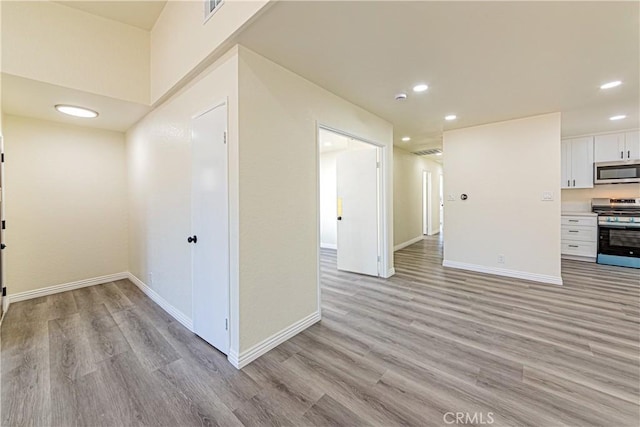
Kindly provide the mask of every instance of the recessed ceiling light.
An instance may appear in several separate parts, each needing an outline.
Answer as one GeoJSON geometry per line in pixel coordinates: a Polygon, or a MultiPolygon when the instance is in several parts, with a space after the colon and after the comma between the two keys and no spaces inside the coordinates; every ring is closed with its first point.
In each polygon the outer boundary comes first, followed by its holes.
{"type": "Polygon", "coordinates": [[[429,85],[422,83],[414,86],[413,89],[414,92],[422,92],[427,90],[429,85]]]}
{"type": "Polygon", "coordinates": [[[400,139],[405,142],[407,142],[411,140],[411,138],[407,136],[403,137],[400,139]]]}
{"type": "Polygon", "coordinates": [[[613,120],[612,121],[625,119],[628,116],[624,115],[617,115],[610,117],[609,120],[613,120]]]}
{"type": "Polygon", "coordinates": [[[452,114],[450,115],[445,116],[445,120],[450,121],[454,120],[458,117],[456,115],[452,114]]]}
{"type": "Polygon", "coordinates": [[[614,81],[606,83],[600,86],[600,89],[608,89],[616,87],[620,85],[621,85],[622,82],[618,80],[619,81],[614,81]]]}
{"type": "Polygon", "coordinates": [[[66,105],[58,104],[60,105],[55,105],[55,109],[60,112],[69,115],[76,117],[87,118],[94,118],[98,116],[98,112],[85,108],[76,106],[66,105]]]}

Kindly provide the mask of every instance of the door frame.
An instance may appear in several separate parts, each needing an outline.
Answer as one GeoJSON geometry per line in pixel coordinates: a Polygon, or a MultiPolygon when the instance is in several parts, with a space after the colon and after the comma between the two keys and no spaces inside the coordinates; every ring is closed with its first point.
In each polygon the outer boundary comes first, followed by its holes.
{"type": "MultiPolygon", "coordinates": [[[[231,217],[230,213],[231,205],[230,182],[229,133],[229,104],[228,97],[224,99],[211,104],[207,107],[197,112],[191,116],[191,124],[196,119],[220,107],[224,106],[226,110],[226,121],[225,127],[227,151],[226,149],[227,161],[227,214],[228,222],[227,226],[228,238],[228,247],[229,259],[227,289],[227,315],[228,319],[227,340],[227,358],[231,355],[232,334],[234,323],[232,320],[236,318],[235,313],[232,314],[232,310],[233,304],[231,304],[232,296],[232,291],[231,287],[232,277],[231,234],[231,217]]],[[[191,255],[191,287],[192,297],[191,302],[192,306],[192,316],[191,320],[193,325],[195,292],[194,287],[194,258],[193,253],[195,246],[191,245],[190,251],[191,255]]],[[[191,211],[190,216],[190,222],[189,233],[193,233],[193,217],[191,211]]],[[[190,144],[193,144],[192,135],[189,136],[190,144]]],[[[195,331],[192,325],[191,332],[195,331]]],[[[191,208],[192,209],[193,204],[190,200],[191,208]]]]}
{"type": "Polygon", "coordinates": [[[393,269],[387,269],[389,258],[393,254],[389,250],[388,246],[390,239],[386,225],[390,217],[390,213],[387,208],[387,180],[388,156],[385,150],[387,146],[349,132],[331,126],[317,121],[315,133],[316,145],[315,149],[316,161],[316,192],[318,209],[316,209],[317,249],[318,250],[317,263],[317,282],[318,304],[318,313],[321,308],[320,263],[320,187],[320,129],[342,135],[370,145],[376,148],[379,167],[377,173],[377,212],[378,234],[378,252],[380,259],[378,266],[378,277],[386,278],[393,275],[393,269]]]}

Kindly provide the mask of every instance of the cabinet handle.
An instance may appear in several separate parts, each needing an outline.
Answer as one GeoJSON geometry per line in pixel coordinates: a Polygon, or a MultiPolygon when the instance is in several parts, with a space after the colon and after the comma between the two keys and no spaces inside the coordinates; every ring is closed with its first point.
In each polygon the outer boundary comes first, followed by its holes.
{"type": "Polygon", "coordinates": [[[578,248],[580,246],[576,245],[567,245],[570,247],[574,248],[578,248]]]}
{"type": "Polygon", "coordinates": [[[577,233],[580,231],[576,230],[570,230],[568,232],[573,233],[577,233]]]}
{"type": "Polygon", "coordinates": [[[569,188],[570,184],[570,180],[567,181],[567,185],[569,188]]]}
{"type": "Polygon", "coordinates": [[[575,178],[573,181],[573,185],[575,188],[576,183],[575,185],[575,178]]]}
{"type": "Polygon", "coordinates": [[[619,158],[623,159],[624,158],[623,153],[623,151],[621,151],[621,157],[619,158]]]}
{"type": "Polygon", "coordinates": [[[630,149],[629,151],[628,149],[627,154],[628,160],[630,157],[630,149]]]}
{"type": "Polygon", "coordinates": [[[580,221],[578,220],[570,219],[567,221],[572,222],[576,222],[576,223],[580,221]]]}

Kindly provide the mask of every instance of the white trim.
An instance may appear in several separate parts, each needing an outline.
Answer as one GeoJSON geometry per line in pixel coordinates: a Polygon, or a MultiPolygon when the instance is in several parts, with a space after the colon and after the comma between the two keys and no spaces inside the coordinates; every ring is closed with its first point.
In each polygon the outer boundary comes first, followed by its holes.
{"type": "Polygon", "coordinates": [[[395,268],[393,267],[388,270],[387,271],[387,275],[383,277],[386,278],[388,278],[394,275],[395,275],[395,268]]]}
{"type": "Polygon", "coordinates": [[[448,260],[444,260],[442,265],[446,267],[472,271],[477,272],[496,275],[516,278],[538,282],[559,285],[563,285],[562,278],[559,276],[545,275],[501,268],[489,267],[481,265],[471,264],[448,260]]]}
{"type": "Polygon", "coordinates": [[[320,312],[316,311],[308,316],[296,322],[291,325],[239,354],[235,350],[231,349],[228,356],[229,362],[238,369],[241,369],[259,357],[263,355],[280,344],[284,342],[321,320],[320,312]]]}
{"type": "Polygon", "coordinates": [[[394,246],[394,252],[402,249],[418,242],[424,239],[423,235],[419,236],[394,246]]]}
{"type": "Polygon", "coordinates": [[[87,279],[61,284],[24,292],[13,294],[7,296],[7,309],[10,303],[37,298],[85,287],[108,283],[119,280],[126,279],[128,274],[129,273],[124,272],[87,279]]]}
{"type": "Polygon", "coordinates": [[[337,244],[320,243],[320,248],[325,249],[330,249],[337,250],[337,244]]]}
{"type": "Polygon", "coordinates": [[[142,291],[146,295],[176,320],[188,329],[188,330],[193,332],[193,320],[173,306],[155,291],[144,283],[136,276],[129,272],[126,277],[142,291]]]}

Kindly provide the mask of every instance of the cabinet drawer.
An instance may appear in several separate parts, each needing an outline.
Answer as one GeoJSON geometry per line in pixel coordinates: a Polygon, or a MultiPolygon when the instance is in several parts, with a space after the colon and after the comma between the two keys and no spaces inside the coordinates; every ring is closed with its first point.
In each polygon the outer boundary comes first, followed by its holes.
{"type": "Polygon", "coordinates": [[[592,257],[596,257],[597,253],[597,247],[596,243],[574,241],[576,242],[562,242],[561,247],[561,254],[583,256],[592,257]]]}
{"type": "Polygon", "coordinates": [[[563,242],[568,241],[583,241],[595,243],[597,242],[597,232],[595,227],[590,226],[568,225],[562,225],[561,234],[561,238],[563,242]]]}
{"type": "Polygon", "coordinates": [[[597,227],[597,217],[569,216],[561,216],[561,225],[580,226],[586,226],[597,227]]]}

